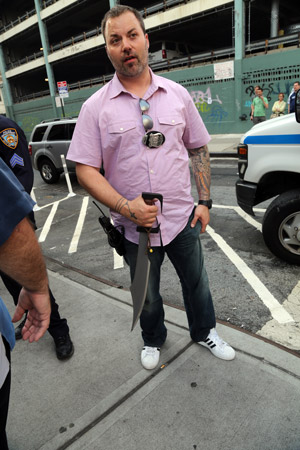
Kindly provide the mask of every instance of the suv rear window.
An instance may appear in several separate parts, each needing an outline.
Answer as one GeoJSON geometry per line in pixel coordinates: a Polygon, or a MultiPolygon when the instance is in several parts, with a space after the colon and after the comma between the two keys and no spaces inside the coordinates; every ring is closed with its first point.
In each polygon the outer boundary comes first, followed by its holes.
{"type": "Polygon", "coordinates": [[[68,140],[67,129],[66,125],[64,124],[56,124],[58,125],[53,125],[49,133],[47,141],[65,140],[68,140]]]}
{"type": "Polygon", "coordinates": [[[45,132],[47,128],[47,126],[41,126],[36,128],[33,136],[32,139],[33,142],[39,142],[43,140],[43,137],[45,132]]]}
{"type": "Polygon", "coordinates": [[[69,138],[71,141],[74,132],[75,126],[77,124],[73,123],[70,123],[69,126],[69,138]]]}

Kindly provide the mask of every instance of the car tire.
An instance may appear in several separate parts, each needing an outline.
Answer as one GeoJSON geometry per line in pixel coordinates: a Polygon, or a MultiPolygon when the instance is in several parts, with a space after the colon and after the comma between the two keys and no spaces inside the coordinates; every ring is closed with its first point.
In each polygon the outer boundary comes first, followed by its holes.
{"type": "Polygon", "coordinates": [[[60,173],[56,168],[52,162],[47,158],[44,158],[44,159],[40,161],[38,165],[40,174],[44,182],[48,184],[52,184],[57,183],[60,177],[60,173]]]}
{"type": "Polygon", "coordinates": [[[300,189],[296,189],[284,193],[278,196],[269,206],[264,216],[262,230],[265,243],[272,253],[281,259],[291,264],[300,265],[300,189]]]}

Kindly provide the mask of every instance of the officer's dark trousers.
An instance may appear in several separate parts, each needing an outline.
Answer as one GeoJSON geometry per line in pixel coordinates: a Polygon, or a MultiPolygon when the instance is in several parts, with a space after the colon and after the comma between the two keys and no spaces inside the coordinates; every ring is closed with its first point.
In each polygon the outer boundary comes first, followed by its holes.
{"type": "MultiPolygon", "coordinates": [[[[0,390],[0,450],[8,450],[6,431],[5,431],[7,419],[9,403],[10,390],[11,380],[11,373],[10,369],[0,390]]],[[[5,347],[7,359],[10,361],[10,348],[8,343],[2,335],[3,342],[5,347]]]]}
{"type": "MultiPolygon", "coordinates": [[[[69,333],[69,328],[67,324],[67,320],[61,318],[58,309],[59,308],[52,293],[50,289],[49,290],[51,305],[51,310],[50,323],[48,331],[54,340],[69,333]]],[[[14,301],[15,305],[17,305],[19,294],[21,290],[21,286],[14,280],[2,272],[0,272],[1,277],[5,286],[12,296],[14,301]]]]}

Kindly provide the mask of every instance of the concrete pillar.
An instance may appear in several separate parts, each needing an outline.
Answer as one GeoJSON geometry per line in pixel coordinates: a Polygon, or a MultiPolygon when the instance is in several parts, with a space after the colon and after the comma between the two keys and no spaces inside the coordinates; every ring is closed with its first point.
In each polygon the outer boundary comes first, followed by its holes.
{"type": "Polygon", "coordinates": [[[45,63],[47,76],[48,80],[51,99],[52,107],[53,107],[54,117],[58,117],[60,114],[56,106],[55,95],[56,97],[56,85],[54,76],[52,68],[48,60],[48,53],[49,47],[47,30],[46,26],[42,20],[40,14],[41,7],[40,4],[40,0],[34,0],[37,16],[40,35],[42,44],[45,63]]]}
{"type": "Polygon", "coordinates": [[[234,64],[235,78],[235,102],[234,106],[235,114],[235,122],[237,123],[240,121],[239,116],[240,118],[242,110],[243,88],[242,82],[243,66],[243,59],[245,55],[245,5],[243,0],[234,0],[234,8],[235,38],[235,60],[234,64]]]}
{"type": "Polygon", "coordinates": [[[110,5],[110,9],[111,8],[119,4],[119,0],[109,0],[110,5]]]}
{"type": "Polygon", "coordinates": [[[245,5],[243,0],[234,0],[235,34],[235,59],[242,59],[245,54],[245,5]]]}
{"type": "Polygon", "coordinates": [[[278,35],[279,25],[279,0],[274,0],[272,1],[271,10],[271,21],[270,38],[275,37],[278,35]]]}
{"type": "Polygon", "coordinates": [[[11,91],[10,84],[6,77],[6,65],[2,47],[0,44],[0,70],[2,77],[2,94],[6,111],[8,117],[9,117],[15,121],[15,117],[13,105],[13,101],[11,91]]]}

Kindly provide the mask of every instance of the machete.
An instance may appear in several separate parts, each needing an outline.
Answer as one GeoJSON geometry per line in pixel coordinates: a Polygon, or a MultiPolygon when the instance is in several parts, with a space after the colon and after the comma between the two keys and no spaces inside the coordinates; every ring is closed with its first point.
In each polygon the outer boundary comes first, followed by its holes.
{"type": "MultiPolygon", "coordinates": [[[[135,272],[133,281],[130,288],[133,304],[133,319],[131,331],[133,330],[142,312],[146,296],[149,278],[150,268],[150,261],[148,257],[148,253],[153,250],[149,246],[149,233],[158,233],[160,229],[160,224],[156,228],[147,228],[138,226],[136,230],[140,232],[139,239],[138,252],[135,272]]],[[[161,204],[161,210],[162,212],[163,199],[162,194],[143,192],[142,196],[144,200],[151,200],[158,199],[161,204]]]]}

